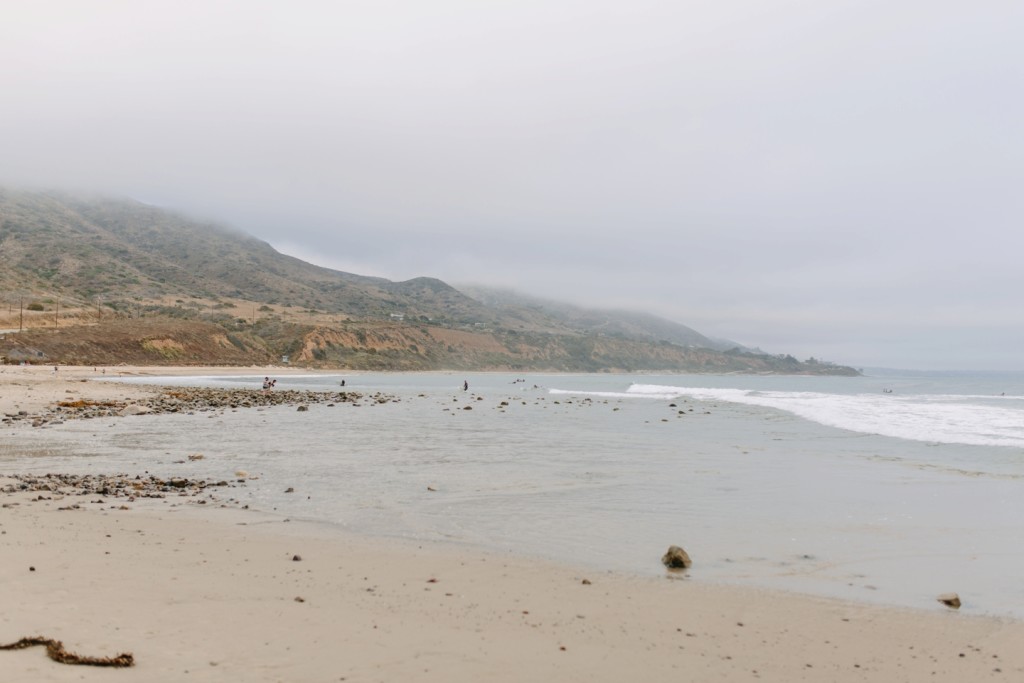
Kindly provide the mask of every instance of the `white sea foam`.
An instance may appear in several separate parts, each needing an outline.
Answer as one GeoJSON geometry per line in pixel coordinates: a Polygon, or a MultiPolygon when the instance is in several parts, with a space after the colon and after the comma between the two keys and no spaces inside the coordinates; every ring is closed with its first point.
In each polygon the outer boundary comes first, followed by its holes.
{"type": "Polygon", "coordinates": [[[942,395],[845,394],[812,392],[764,391],[730,388],[712,388],[633,384],[626,394],[638,398],[666,398],[687,397],[707,401],[721,401],[783,410],[820,424],[858,432],[935,443],[1024,447],[1024,396],[942,395]]]}
{"type": "Polygon", "coordinates": [[[578,391],[559,389],[551,389],[547,391],[551,395],[564,395],[583,396],[597,398],[634,399],[636,398],[669,399],[673,398],[679,395],[678,393],[669,392],[647,393],[641,395],[634,392],[586,391],[578,391]]]}

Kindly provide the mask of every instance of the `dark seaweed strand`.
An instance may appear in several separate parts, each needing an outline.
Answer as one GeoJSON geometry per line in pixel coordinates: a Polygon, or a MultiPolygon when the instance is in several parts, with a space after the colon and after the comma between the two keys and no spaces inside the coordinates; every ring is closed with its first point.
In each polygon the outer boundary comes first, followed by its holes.
{"type": "Polygon", "coordinates": [[[60,663],[72,665],[81,665],[119,667],[130,667],[134,665],[133,654],[125,653],[112,657],[85,657],[66,651],[61,641],[36,636],[23,638],[14,643],[0,646],[0,650],[9,650],[22,649],[38,645],[46,645],[47,655],[53,660],[60,663]]]}

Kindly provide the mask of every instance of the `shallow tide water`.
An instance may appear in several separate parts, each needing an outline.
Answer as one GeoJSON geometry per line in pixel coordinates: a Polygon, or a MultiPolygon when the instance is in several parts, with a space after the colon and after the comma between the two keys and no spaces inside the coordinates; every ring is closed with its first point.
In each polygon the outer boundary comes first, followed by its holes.
{"type": "MultiPolygon", "coordinates": [[[[661,575],[660,557],[669,544],[683,545],[695,560],[688,579],[748,584],[879,603],[937,609],[936,594],[958,591],[966,612],[1024,617],[1024,406],[1024,389],[1015,377],[893,378],[455,374],[345,374],[346,389],[366,394],[380,391],[398,399],[383,403],[312,405],[306,413],[290,407],[76,421],[41,430],[8,429],[0,445],[0,472],[141,473],[231,480],[239,469],[254,477],[229,493],[246,505],[296,519],[316,520],[367,536],[433,540],[570,562],[588,568],[661,575]]],[[[259,388],[262,377],[150,378],[148,382],[259,388]]],[[[279,377],[278,388],[339,390],[342,376],[279,377]]]]}

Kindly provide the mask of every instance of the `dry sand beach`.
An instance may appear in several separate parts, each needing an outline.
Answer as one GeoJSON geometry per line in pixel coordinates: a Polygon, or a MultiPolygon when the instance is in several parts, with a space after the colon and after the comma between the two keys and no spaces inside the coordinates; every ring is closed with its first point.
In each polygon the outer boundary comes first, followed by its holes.
{"type": "MultiPolygon", "coordinates": [[[[597,572],[515,557],[403,541],[358,539],[326,526],[292,522],[235,506],[195,505],[189,496],[131,500],[35,491],[2,494],[0,513],[0,645],[35,635],[61,640],[69,651],[100,658],[131,652],[136,662],[129,670],[66,665],[50,661],[41,647],[0,652],[0,680],[7,681],[501,681],[622,681],[640,677],[732,681],[907,681],[1020,680],[1024,675],[1024,624],[1013,620],[971,617],[952,611],[912,611],[705,583],[678,576],[656,578],[597,572]]],[[[96,400],[130,399],[150,392],[144,387],[94,382],[94,368],[5,368],[0,373],[0,412],[37,411],[69,397],[96,400]]],[[[196,368],[108,368],[107,374],[195,374],[196,368]]],[[[0,487],[12,484],[18,461],[0,463],[0,487]]],[[[263,374],[262,369],[211,369],[215,373],[263,374]]],[[[3,428],[32,430],[27,423],[3,428]]]]}

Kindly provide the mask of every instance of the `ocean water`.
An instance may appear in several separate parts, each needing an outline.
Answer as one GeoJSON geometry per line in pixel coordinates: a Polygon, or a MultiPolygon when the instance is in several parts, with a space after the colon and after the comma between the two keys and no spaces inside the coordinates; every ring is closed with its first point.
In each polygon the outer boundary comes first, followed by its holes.
{"type": "MultiPolygon", "coordinates": [[[[588,570],[664,574],[659,558],[670,543],[684,546],[695,561],[686,580],[736,583],[895,605],[941,610],[934,596],[956,590],[964,601],[963,612],[1024,617],[1024,392],[1024,377],[1017,375],[842,377],[447,374],[345,374],[346,389],[368,394],[382,392],[398,399],[383,403],[312,405],[307,413],[290,407],[78,421],[40,430],[8,429],[0,443],[0,472],[120,472],[229,479],[240,469],[254,478],[229,493],[253,508],[334,525],[356,534],[437,541],[574,563],[588,570]]],[[[263,376],[242,377],[146,378],[149,383],[259,388],[263,376]]],[[[339,390],[340,376],[278,377],[278,388],[339,390]]]]}

